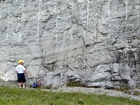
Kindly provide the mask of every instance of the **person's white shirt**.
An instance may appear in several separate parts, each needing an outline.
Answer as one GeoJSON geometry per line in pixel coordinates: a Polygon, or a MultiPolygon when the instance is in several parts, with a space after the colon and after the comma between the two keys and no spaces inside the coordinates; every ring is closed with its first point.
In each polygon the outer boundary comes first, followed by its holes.
{"type": "Polygon", "coordinates": [[[17,71],[17,73],[24,73],[25,67],[23,65],[19,65],[17,66],[15,71],[17,71]]]}

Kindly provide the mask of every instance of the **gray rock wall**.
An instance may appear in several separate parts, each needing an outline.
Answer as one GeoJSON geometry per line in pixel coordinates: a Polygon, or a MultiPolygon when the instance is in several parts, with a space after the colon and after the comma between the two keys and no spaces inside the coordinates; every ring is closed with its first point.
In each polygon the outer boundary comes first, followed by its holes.
{"type": "Polygon", "coordinates": [[[69,82],[74,82],[78,81],[85,86],[90,87],[118,88],[120,87],[135,88],[140,86],[140,17],[140,0],[71,0],[1,0],[0,3],[0,72],[0,78],[5,81],[15,81],[16,79],[15,68],[19,59],[23,59],[25,62],[25,66],[27,70],[28,76],[27,83],[31,83],[37,79],[41,79],[44,86],[59,87],[63,86],[69,82]]]}

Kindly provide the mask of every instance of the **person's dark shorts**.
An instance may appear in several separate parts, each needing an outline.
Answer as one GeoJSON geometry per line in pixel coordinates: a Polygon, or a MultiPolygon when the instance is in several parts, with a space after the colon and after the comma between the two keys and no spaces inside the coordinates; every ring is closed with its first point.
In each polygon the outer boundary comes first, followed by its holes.
{"type": "Polygon", "coordinates": [[[24,73],[18,73],[17,75],[18,79],[18,83],[22,82],[23,83],[27,82],[26,81],[24,73]]]}

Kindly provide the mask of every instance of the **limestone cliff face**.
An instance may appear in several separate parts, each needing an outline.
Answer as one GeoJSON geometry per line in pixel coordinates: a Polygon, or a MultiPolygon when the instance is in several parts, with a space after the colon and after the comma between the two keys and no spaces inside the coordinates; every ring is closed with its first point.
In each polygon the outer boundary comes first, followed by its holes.
{"type": "Polygon", "coordinates": [[[63,86],[69,82],[73,82],[78,81],[85,86],[111,88],[126,87],[135,88],[140,86],[140,0],[71,0],[1,0],[0,3],[0,72],[0,78],[5,81],[16,81],[15,67],[19,59],[23,59],[25,62],[25,66],[27,70],[29,78],[27,82],[30,83],[35,80],[33,79],[39,78],[42,80],[42,84],[46,86],[59,87],[63,86]]]}

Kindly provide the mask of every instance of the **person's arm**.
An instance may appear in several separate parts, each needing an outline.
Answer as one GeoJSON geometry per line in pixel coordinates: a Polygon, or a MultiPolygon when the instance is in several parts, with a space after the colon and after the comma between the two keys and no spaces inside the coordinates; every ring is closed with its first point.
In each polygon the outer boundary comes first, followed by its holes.
{"type": "Polygon", "coordinates": [[[24,73],[28,78],[26,70],[24,70],[24,73]]]}
{"type": "Polygon", "coordinates": [[[18,75],[18,73],[17,68],[16,66],[15,71],[18,75]]]}
{"type": "Polygon", "coordinates": [[[14,72],[19,73],[17,71],[14,72]]]}

